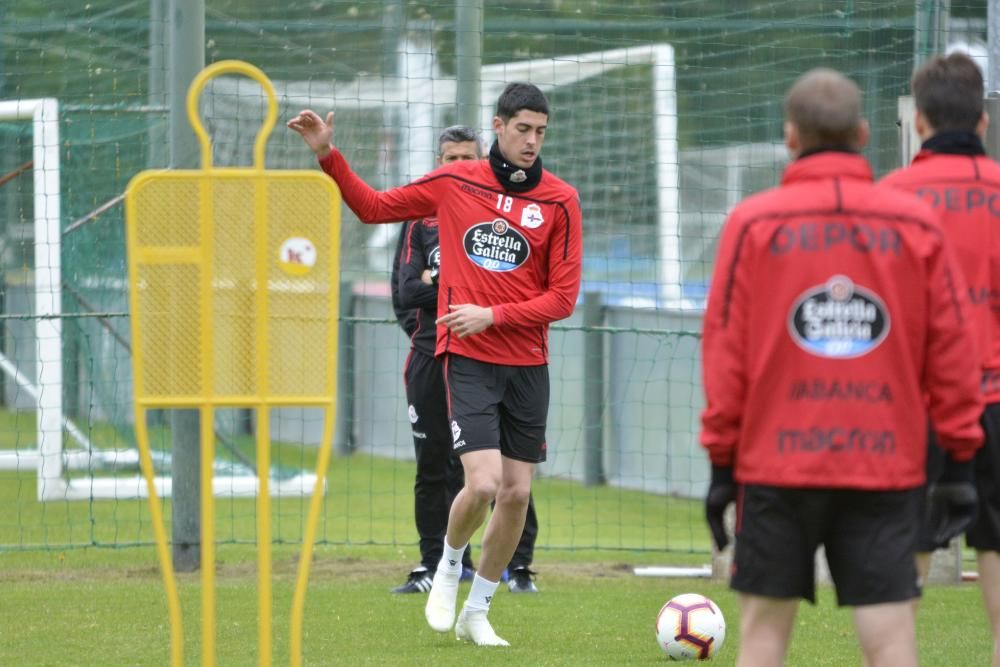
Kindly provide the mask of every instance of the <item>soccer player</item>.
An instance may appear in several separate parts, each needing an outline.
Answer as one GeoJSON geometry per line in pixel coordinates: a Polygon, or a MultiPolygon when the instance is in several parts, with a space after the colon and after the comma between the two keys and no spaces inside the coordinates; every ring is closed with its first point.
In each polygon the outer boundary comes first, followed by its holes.
{"type": "MultiPolygon", "coordinates": [[[[1000,582],[1000,164],[987,157],[982,141],[990,120],[984,110],[984,85],[981,71],[970,57],[961,53],[930,58],[912,75],[911,87],[916,107],[915,128],[923,143],[912,165],[887,176],[882,183],[912,191],[931,205],[939,215],[944,233],[950,240],[968,287],[970,326],[975,333],[980,355],[981,387],[986,405],[981,422],[986,437],[984,447],[977,452],[974,473],[979,496],[975,522],[966,534],[967,544],[976,549],[981,589],[995,641],[992,666],[1000,667],[1000,582]]],[[[938,522],[929,517],[918,558],[918,570],[922,579],[928,574],[931,550],[946,546],[954,531],[938,536],[931,534],[938,522]]],[[[954,470],[941,470],[943,455],[939,447],[932,443],[927,474],[931,483],[945,474],[944,483],[957,479],[954,470]]],[[[961,481],[972,481],[973,469],[962,470],[968,476],[961,481]]],[[[939,491],[945,486],[940,481],[934,488],[939,491]]]]}
{"type": "MultiPolygon", "coordinates": [[[[410,338],[411,346],[403,374],[416,459],[416,475],[414,489],[414,507],[422,562],[408,574],[407,581],[394,589],[393,593],[427,593],[431,588],[433,575],[441,556],[450,505],[463,484],[462,464],[453,453],[442,364],[435,356],[437,299],[440,252],[436,218],[431,217],[402,224],[392,271],[391,290],[397,321],[410,338]]],[[[530,496],[525,526],[510,566],[509,589],[514,592],[537,592],[530,568],[538,526],[533,503],[530,496]]],[[[479,136],[474,129],[463,126],[452,126],[442,131],[438,139],[438,166],[461,160],[478,160],[482,158],[479,136]]],[[[463,554],[462,580],[472,579],[474,572],[469,548],[463,554]]]]}
{"type": "Polygon", "coordinates": [[[492,125],[496,136],[487,161],[455,161],[407,185],[384,192],[374,191],[353,172],[342,154],[331,146],[333,114],[324,119],[307,109],[288,122],[288,127],[300,133],[317,156],[323,169],[337,182],[345,200],[362,221],[369,223],[418,219],[436,214],[441,245],[436,354],[443,359],[453,448],[461,458],[466,483],[451,507],[442,558],[436,569],[425,610],[428,623],[435,631],[448,632],[453,626],[457,637],[479,645],[502,646],[510,645],[495,633],[487,616],[497,585],[523,530],[535,466],[546,458],[545,429],[549,399],[548,358],[548,325],[573,313],[581,279],[582,225],[578,194],[573,188],[543,168],[539,155],[548,125],[549,106],[542,92],[530,83],[510,83],[499,97],[492,125]],[[496,505],[485,527],[479,568],[458,620],[455,614],[462,555],[472,535],[484,523],[492,501],[496,505]]]}
{"type": "Polygon", "coordinates": [[[712,478],[706,500],[706,515],[718,548],[728,543],[722,515],[729,502],[737,501],[736,540],[730,586],[740,593],[741,625],[737,665],[783,665],[800,597],[814,602],[814,555],[823,543],[840,605],[851,606],[862,652],[871,667],[917,665],[912,599],[919,595],[914,556],[925,478],[927,416],[935,423],[942,446],[957,465],[971,460],[982,441],[975,341],[967,325],[965,284],[932,210],[910,194],[873,184],[870,166],[859,153],[869,135],[857,86],[839,72],[818,68],[798,78],[785,97],[784,139],[792,159],[779,187],[744,200],[730,213],[723,229],[704,322],[703,357],[706,401],[700,438],[712,461],[712,478]]]}

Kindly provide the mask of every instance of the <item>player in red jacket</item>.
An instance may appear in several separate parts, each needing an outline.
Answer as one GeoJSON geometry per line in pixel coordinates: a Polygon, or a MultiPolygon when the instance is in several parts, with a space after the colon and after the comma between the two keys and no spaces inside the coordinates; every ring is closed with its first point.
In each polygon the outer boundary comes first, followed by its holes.
{"type": "Polygon", "coordinates": [[[872,667],[917,665],[912,599],[918,595],[914,557],[926,454],[925,422],[928,409],[939,430],[941,444],[955,461],[970,461],[982,440],[975,346],[966,322],[964,282],[931,209],[911,195],[873,184],[869,165],[858,152],[869,138],[857,85],[833,70],[819,69],[801,76],[785,97],[785,142],[793,159],[778,188],[747,198],[731,212],[723,229],[704,322],[703,358],[706,401],[700,436],[713,464],[706,511],[718,548],[726,546],[722,512],[738,495],[736,538],[731,586],[741,593],[740,665],[782,665],[800,597],[814,601],[814,553],[823,543],[840,604],[854,607],[855,626],[863,653],[872,667]]]}
{"type": "Polygon", "coordinates": [[[486,615],[503,570],[510,560],[523,528],[534,469],[546,456],[545,428],[549,398],[548,359],[548,325],[573,313],[581,280],[582,226],[578,195],[574,189],[543,168],[539,156],[548,123],[548,103],[541,91],[530,83],[511,83],[501,93],[492,125],[497,137],[487,160],[447,164],[410,184],[384,192],[374,191],[352,171],[342,154],[331,146],[333,113],[324,120],[308,109],[287,123],[314,150],[324,170],[338,183],[345,201],[364,223],[386,222],[437,216],[441,249],[436,354],[444,359],[453,445],[464,466],[465,485],[452,504],[442,557],[434,576],[424,613],[431,628],[445,633],[454,626],[457,637],[482,645],[509,645],[493,631],[486,615]],[[455,615],[461,555],[473,534],[484,523],[492,500],[496,503],[485,530],[479,566],[468,599],[456,622],[455,615]]]}
{"type": "MultiPolygon", "coordinates": [[[[981,423],[986,436],[984,447],[976,454],[975,473],[978,496],[976,519],[967,532],[967,544],[976,549],[981,588],[995,640],[1000,639],[1000,164],[987,156],[982,142],[989,120],[984,110],[984,87],[982,74],[973,60],[963,53],[932,57],[914,73],[911,86],[916,105],[915,128],[924,144],[910,166],[888,175],[882,183],[915,192],[936,210],[963,272],[969,295],[969,324],[977,338],[981,367],[981,386],[986,404],[981,423]]],[[[932,515],[926,525],[917,566],[922,578],[929,570],[930,551],[947,545],[949,535],[935,536],[938,521],[932,515]]],[[[943,454],[932,442],[929,453],[928,476],[931,483],[941,477],[943,454]]],[[[1000,667],[1000,647],[994,646],[993,667],[1000,667]]]]}
{"type": "MultiPolygon", "coordinates": [[[[411,344],[403,373],[416,460],[416,476],[414,490],[414,509],[420,541],[421,564],[409,573],[406,583],[393,589],[393,593],[425,593],[430,590],[434,573],[443,553],[443,544],[450,505],[463,484],[463,473],[460,461],[453,451],[442,363],[435,355],[438,284],[440,253],[437,218],[426,218],[402,224],[390,280],[394,311],[411,344]]],[[[539,524],[533,501],[529,494],[525,526],[509,567],[508,589],[512,592],[538,593],[531,568],[539,524]]],[[[464,126],[451,126],[442,131],[438,139],[438,165],[464,160],[477,160],[483,158],[478,131],[464,126]]],[[[462,580],[472,579],[474,572],[469,549],[463,555],[462,580]]]]}

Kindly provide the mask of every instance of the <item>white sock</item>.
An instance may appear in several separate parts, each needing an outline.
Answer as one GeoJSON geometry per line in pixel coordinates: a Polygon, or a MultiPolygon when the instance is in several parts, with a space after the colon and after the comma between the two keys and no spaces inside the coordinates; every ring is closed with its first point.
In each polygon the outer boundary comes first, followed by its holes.
{"type": "Polygon", "coordinates": [[[468,597],[465,606],[471,610],[475,610],[488,611],[499,582],[491,582],[476,574],[473,580],[472,586],[468,597]]]}
{"type": "Polygon", "coordinates": [[[462,557],[467,547],[467,543],[458,548],[451,548],[446,537],[443,543],[443,555],[437,569],[444,574],[460,577],[462,569],[462,557]]]}

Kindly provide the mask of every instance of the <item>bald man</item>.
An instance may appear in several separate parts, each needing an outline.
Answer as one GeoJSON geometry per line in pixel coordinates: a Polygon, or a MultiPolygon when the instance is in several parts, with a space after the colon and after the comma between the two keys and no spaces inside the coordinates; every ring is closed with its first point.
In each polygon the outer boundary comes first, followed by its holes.
{"type": "Polygon", "coordinates": [[[918,661],[911,601],[919,595],[914,557],[922,506],[928,418],[936,425],[942,449],[958,464],[970,461],[982,442],[978,357],[967,321],[964,282],[932,209],[911,194],[873,184],[870,166],[859,153],[869,137],[857,85],[836,71],[818,68],[800,77],[785,96],[784,140],[792,158],[779,187],[746,199],[732,211],[723,229],[704,322],[703,361],[706,401],[700,438],[712,463],[712,478],[706,501],[706,516],[718,549],[729,541],[721,519],[728,503],[738,502],[731,587],[740,593],[740,647],[736,665],[762,667],[783,665],[800,598],[815,602],[815,552],[823,544],[840,605],[853,607],[855,627],[864,657],[870,667],[914,667],[918,661]]]}

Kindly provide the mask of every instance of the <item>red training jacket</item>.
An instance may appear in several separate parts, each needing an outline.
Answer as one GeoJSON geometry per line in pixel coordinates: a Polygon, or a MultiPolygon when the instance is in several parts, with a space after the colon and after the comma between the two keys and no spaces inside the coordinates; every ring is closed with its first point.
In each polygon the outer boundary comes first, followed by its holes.
{"type": "Polygon", "coordinates": [[[894,172],[883,179],[882,183],[913,192],[932,205],[940,217],[942,227],[950,242],[968,287],[970,321],[976,333],[981,362],[981,386],[986,403],[1000,403],[1000,164],[984,155],[959,155],[922,150],[915,158],[911,166],[894,172]]]}
{"type": "Polygon", "coordinates": [[[925,477],[927,410],[922,394],[928,393],[930,415],[939,430],[941,444],[956,460],[969,460],[982,442],[976,347],[964,317],[965,286],[932,210],[910,194],[873,184],[869,165],[860,155],[830,151],[802,157],[787,167],[780,187],[746,199],[733,210],[723,228],[704,322],[703,364],[706,407],[702,415],[701,441],[715,465],[733,465],[739,483],[799,487],[899,490],[921,486],[925,477]]]}
{"type": "Polygon", "coordinates": [[[487,160],[452,162],[409,184],[383,192],[375,191],[355,174],[337,148],[319,162],[326,173],[336,181],[347,204],[364,223],[378,223],[438,216],[442,264],[439,276],[438,316],[448,313],[450,305],[471,304],[492,308],[494,325],[479,334],[459,338],[442,326],[438,326],[436,354],[453,353],[482,361],[507,365],[542,365],[548,362],[548,324],[572,315],[579,291],[582,260],[582,225],[578,194],[573,188],[546,170],[537,186],[524,193],[506,192],[496,179],[487,160]]]}

